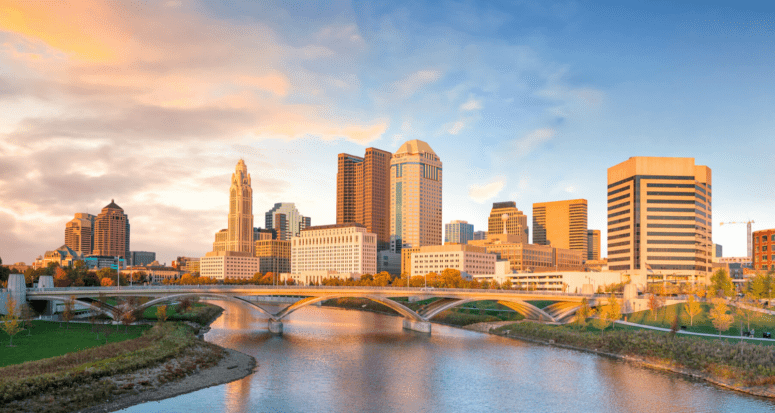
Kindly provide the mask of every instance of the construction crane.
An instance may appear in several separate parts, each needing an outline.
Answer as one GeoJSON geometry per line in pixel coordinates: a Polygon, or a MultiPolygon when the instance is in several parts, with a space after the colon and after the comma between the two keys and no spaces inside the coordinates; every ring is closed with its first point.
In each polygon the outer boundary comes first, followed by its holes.
{"type": "Polygon", "coordinates": [[[747,256],[752,260],[753,255],[752,252],[752,229],[751,224],[756,222],[752,221],[754,220],[750,220],[746,222],[724,222],[720,223],[720,225],[743,224],[747,224],[747,256]]]}

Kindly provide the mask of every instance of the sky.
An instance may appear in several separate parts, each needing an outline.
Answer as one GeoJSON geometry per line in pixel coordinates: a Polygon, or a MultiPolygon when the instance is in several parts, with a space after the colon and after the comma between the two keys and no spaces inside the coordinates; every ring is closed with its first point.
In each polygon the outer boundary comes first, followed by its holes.
{"type": "Polygon", "coordinates": [[[755,220],[754,230],[775,227],[775,136],[775,8],[767,2],[559,1],[464,2],[454,1],[359,2],[337,1],[130,1],[58,2],[0,0],[0,255],[4,263],[28,262],[64,243],[64,226],[78,211],[96,214],[113,199],[129,214],[132,250],[156,251],[158,261],[169,263],[178,256],[201,256],[210,251],[215,232],[227,225],[229,180],[239,158],[245,159],[253,183],[255,226],[263,226],[265,212],[277,202],[293,202],[314,225],[335,224],[337,153],[360,155],[370,146],[394,152],[407,139],[428,141],[443,163],[443,222],[466,220],[483,231],[493,202],[514,201],[532,223],[532,203],[581,198],[589,201],[589,229],[602,229],[605,255],[607,169],[634,156],[690,157],[713,170],[713,237],[725,256],[745,256],[745,225],[718,225],[722,222],[755,220]]]}

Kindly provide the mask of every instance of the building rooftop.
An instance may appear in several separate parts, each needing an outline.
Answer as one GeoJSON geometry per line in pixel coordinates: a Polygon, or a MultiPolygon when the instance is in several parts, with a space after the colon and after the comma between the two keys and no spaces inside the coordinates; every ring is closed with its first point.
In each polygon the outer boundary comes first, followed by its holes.
{"type": "Polygon", "coordinates": [[[405,142],[394,154],[404,154],[402,153],[414,154],[423,152],[430,153],[436,155],[435,153],[427,143],[423,141],[417,139],[405,142]]]}
{"type": "Polygon", "coordinates": [[[314,226],[307,227],[301,230],[301,232],[316,230],[322,230],[329,229],[342,228],[353,227],[366,228],[366,226],[362,224],[353,222],[351,223],[345,223],[328,225],[314,226]]]}
{"type": "Polygon", "coordinates": [[[110,204],[106,205],[103,209],[109,208],[110,209],[118,209],[123,211],[123,208],[122,208],[115,203],[113,199],[112,199],[110,204]]]}

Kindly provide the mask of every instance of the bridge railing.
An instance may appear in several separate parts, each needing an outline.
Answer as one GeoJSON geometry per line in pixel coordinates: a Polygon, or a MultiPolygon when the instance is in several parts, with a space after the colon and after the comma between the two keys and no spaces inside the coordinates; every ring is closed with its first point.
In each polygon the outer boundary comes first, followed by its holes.
{"type": "Polygon", "coordinates": [[[430,295],[440,295],[437,293],[455,293],[495,295],[523,294],[528,295],[566,297],[583,297],[594,298],[607,297],[607,294],[589,294],[567,293],[552,291],[531,291],[511,289],[507,290],[475,289],[407,287],[350,286],[297,286],[247,285],[195,285],[173,286],[132,286],[110,287],[62,287],[40,288],[27,288],[28,292],[52,292],[97,293],[102,292],[107,293],[143,291],[166,292],[170,293],[197,290],[221,291],[225,292],[248,289],[255,290],[295,291],[302,290],[316,291],[337,290],[371,290],[377,292],[405,292],[422,293],[430,295]]]}

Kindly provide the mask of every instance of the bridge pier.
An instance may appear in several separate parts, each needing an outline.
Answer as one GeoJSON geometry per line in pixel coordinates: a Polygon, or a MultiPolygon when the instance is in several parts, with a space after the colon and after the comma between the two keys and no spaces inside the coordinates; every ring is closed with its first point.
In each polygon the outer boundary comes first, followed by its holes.
{"type": "Polygon", "coordinates": [[[409,319],[403,319],[403,328],[405,329],[414,331],[422,333],[431,334],[431,323],[424,321],[417,321],[409,319]]]}
{"type": "Polygon", "coordinates": [[[274,334],[275,335],[282,335],[283,333],[283,324],[281,321],[277,320],[271,320],[271,318],[268,322],[268,326],[270,333],[274,334]]]}

